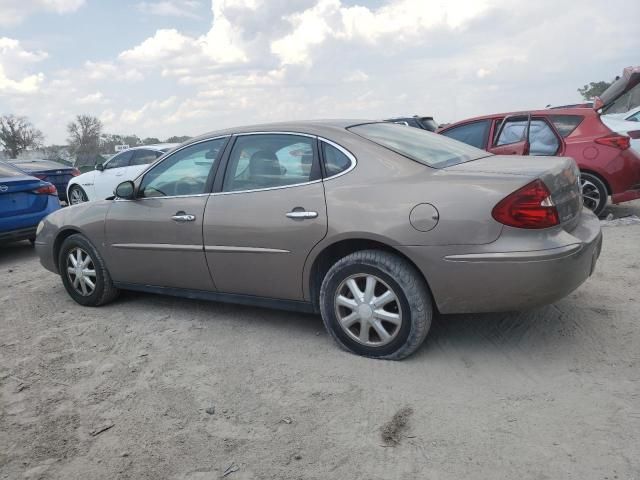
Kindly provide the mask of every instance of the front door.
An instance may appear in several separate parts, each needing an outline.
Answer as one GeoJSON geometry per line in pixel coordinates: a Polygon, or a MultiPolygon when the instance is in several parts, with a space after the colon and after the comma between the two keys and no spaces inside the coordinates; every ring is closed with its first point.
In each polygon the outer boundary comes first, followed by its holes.
{"type": "Polygon", "coordinates": [[[113,195],[114,188],[120,183],[125,180],[133,180],[130,178],[123,178],[130,161],[134,154],[135,150],[128,150],[115,156],[105,163],[103,170],[96,170],[94,176],[94,191],[96,200],[102,200],[113,195]]]}
{"type": "Polygon", "coordinates": [[[107,249],[111,275],[114,281],[135,284],[202,290],[215,290],[205,259],[202,238],[202,229],[204,212],[218,160],[228,138],[219,138],[194,144],[177,151],[152,168],[138,181],[136,198],[132,200],[115,200],[107,215],[106,226],[107,249]]]}
{"type": "Polygon", "coordinates": [[[326,206],[315,137],[280,133],[242,135],[237,137],[228,157],[225,174],[218,191],[210,197],[205,210],[203,232],[206,258],[218,290],[223,293],[242,294],[290,300],[303,300],[302,275],[305,261],[312,248],[327,234],[326,206]]]}

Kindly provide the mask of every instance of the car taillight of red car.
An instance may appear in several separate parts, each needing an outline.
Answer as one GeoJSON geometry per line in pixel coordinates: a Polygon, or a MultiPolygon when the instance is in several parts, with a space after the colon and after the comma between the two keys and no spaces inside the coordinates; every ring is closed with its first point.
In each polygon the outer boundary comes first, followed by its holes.
{"type": "Polygon", "coordinates": [[[623,150],[630,148],[630,137],[625,135],[621,135],[617,133],[613,133],[604,137],[596,138],[595,142],[599,144],[623,150]]]}

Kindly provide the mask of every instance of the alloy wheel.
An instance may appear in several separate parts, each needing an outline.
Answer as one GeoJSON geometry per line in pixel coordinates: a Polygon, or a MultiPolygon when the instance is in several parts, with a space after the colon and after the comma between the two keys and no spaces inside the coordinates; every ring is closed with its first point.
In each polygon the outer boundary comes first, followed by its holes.
{"type": "Polygon", "coordinates": [[[67,276],[72,286],[77,293],[83,296],[89,296],[94,292],[96,285],[96,271],[93,261],[88,253],[81,248],[75,247],[68,252],[67,257],[67,276]]]}
{"type": "Polygon", "coordinates": [[[581,176],[580,183],[584,206],[588,208],[593,211],[597,211],[600,205],[603,200],[599,190],[597,186],[592,182],[588,179],[581,176]]]}
{"type": "Polygon", "coordinates": [[[74,205],[86,202],[87,200],[86,196],[83,191],[78,188],[72,188],[70,192],[70,202],[73,206],[74,205]]]}
{"type": "Polygon", "coordinates": [[[380,347],[389,344],[399,333],[402,322],[402,313],[399,299],[393,290],[377,276],[369,274],[356,274],[347,278],[342,282],[337,290],[334,302],[336,315],[340,326],[347,335],[358,343],[369,346],[380,347]]]}

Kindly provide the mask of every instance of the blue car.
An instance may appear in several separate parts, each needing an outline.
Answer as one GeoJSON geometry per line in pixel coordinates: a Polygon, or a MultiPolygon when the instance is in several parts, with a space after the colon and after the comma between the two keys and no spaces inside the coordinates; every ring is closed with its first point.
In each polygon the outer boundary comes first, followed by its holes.
{"type": "Polygon", "coordinates": [[[44,217],[60,208],[60,204],[55,186],[32,176],[8,163],[0,161],[0,243],[28,239],[33,243],[35,239],[38,224],[44,217]]]}
{"type": "Polygon", "coordinates": [[[9,162],[22,170],[35,177],[46,182],[52,183],[57,189],[60,200],[67,201],[67,186],[70,180],[74,177],[80,175],[80,171],[76,168],[52,161],[48,160],[12,160],[9,162]]]}

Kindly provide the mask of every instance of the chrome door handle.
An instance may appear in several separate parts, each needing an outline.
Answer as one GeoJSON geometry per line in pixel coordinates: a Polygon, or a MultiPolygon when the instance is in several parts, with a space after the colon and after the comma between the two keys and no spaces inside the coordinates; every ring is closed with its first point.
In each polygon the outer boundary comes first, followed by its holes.
{"type": "Polygon", "coordinates": [[[286,212],[286,216],[289,218],[296,219],[311,219],[319,217],[317,212],[309,211],[292,211],[287,213],[286,212]]]}
{"type": "Polygon", "coordinates": [[[195,215],[190,214],[186,214],[183,212],[178,212],[177,214],[171,217],[171,219],[177,222],[188,222],[195,221],[196,218],[195,215]]]}

